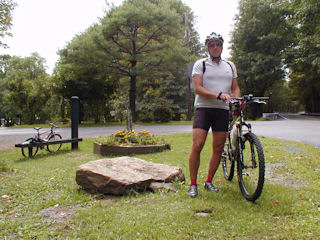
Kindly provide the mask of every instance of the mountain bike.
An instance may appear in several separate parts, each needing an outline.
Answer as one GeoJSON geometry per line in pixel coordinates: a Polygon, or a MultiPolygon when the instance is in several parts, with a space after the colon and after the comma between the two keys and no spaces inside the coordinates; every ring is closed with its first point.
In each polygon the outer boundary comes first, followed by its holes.
{"type": "Polygon", "coordinates": [[[250,103],[266,104],[266,101],[270,99],[270,97],[254,97],[250,94],[239,98],[231,98],[230,109],[231,116],[229,120],[229,125],[228,134],[221,159],[222,167],[225,179],[230,181],[233,179],[235,168],[235,162],[237,165],[237,175],[240,189],[244,197],[249,201],[253,202],[259,198],[262,192],[265,174],[265,163],[263,149],[258,137],[252,132],[251,124],[245,122],[244,110],[250,103]]]}
{"type": "MultiPolygon", "coordinates": [[[[34,128],[37,132],[37,133],[34,137],[30,138],[29,138],[22,143],[24,144],[33,143],[46,142],[50,141],[61,140],[62,138],[60,134],[55,133],[55,129],[59,127],[52,123],[50,123],[51,128],[47,131],[40,133],[40,129],[43,129],[39,127],[34,128]],[[46,135],[45,136],[45,137],[42,136],[46,135]]],[[[39,148],[43,150],[44,146],[40,146],[34,145],[36,146],[28,147],[21,147],[22,155],[26,157],[28,156],[27,149],[29,152],[31,147],[31,157],[35,156],[37,153],[39,149],[39,148]]],[[[50,145],[46,145],[46,150],[50,152],[54,152],[58,151],[61,147],[62,143],[57,143],[59,144],[50,145]]]]}

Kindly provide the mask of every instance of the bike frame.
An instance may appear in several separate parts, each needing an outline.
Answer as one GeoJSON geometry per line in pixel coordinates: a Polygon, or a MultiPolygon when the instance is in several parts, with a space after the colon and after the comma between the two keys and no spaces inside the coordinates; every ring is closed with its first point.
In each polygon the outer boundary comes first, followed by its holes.
{"type": "Polygon", "coordinates": [[[54,135],[55,133],[54,129],[58,127],[59,126],[57,126],[52,123],[50,123],[51,126],[50,130],[42,132],[41,134],[40,131],[41,128],[34,128],[37,132],[37,136],[36,134],[35,138],[40,140],[43,141],[47,141],[50,137],[54,135]],[[49,134],[45,137],[43,138],[40,136],[47,134],[47,133],[49,134]]]}
{"type": "MultiPolygon", "coordinates": [[[[244,136],[243,130],[243,126],[247,127],[247,132],[251,132],[251,124],[246,123],[244,119],[244,115],[243,111],[244,109],[238,104],[234,106],[236,107],[235,111],[232,112],[232,119],[229,125],[228,133],[229,143],[232,144],[231,141],[231,137],[230,135],[233,128],[236,123],[237,133],[237,144],[236,148],[235,153],[232,158],[232,161],[236,161],[236,158],[239,158],[239,163],[243,165],[243,157],[242,152],[243,148],[241,142],[242,144],[243,134],[244,136]]],[[[232,100],[237,101],[233,103],[237,103],[239,102],[234,99],[232,100]]],[[[230,109],[232,109],[231,106],[230,109]]]]}
{"type": "Polygon", "coordinates": [[[251,166],[245,165],[244,164],[242,150],[243,152],[244,146],[243,147],[242,144],[244,140],[244,134],[251,132],[252,132],[251,124],[250,123],[246,123],[244,117],[244,110],[247,105],[247,103],[249,104],[254,102],[259,103],[265,103],[265,101],[270,99],[270,97],[254,97],[250,94],[251,95],[246,95],[240,98],[231,97],[231,101],[230,106],[230,110],[232,114],[232,119],[229,124],[228,135],[229,141],[229,143],[231,139],[230,134],[233,127],[236,123],[237,133],[237,147],[235,154],[236,153],[237,154],[232,157],[232,161],[236,161],[236,156],[239,160],[240,161],[238,163],[242,165],[242,168],[257,168],[256,159],[252,159],[253,164],[251,166]],[[236,110],[232,111],[232,104],[234,104],[236,110]],[[247,128],[246,132],[244,133],[243,127],[247,128]]]}

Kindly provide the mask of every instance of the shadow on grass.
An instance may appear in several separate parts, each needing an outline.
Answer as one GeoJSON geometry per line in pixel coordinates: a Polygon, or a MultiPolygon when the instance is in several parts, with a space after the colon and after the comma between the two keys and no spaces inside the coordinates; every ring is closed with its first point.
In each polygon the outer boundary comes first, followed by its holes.
{"type": "Polygon", "coordinates": [[[39,149],[38,153],[33,157],[24,157],[21,153],[21,157],[18,159],[14,160],[14,162],[20,162],[31,161],[41,159],[47,158],[51,156],[55,156],[62,155],[66,153],[72,152],[74,150],[68,149],[70,150],[66,149],[60,150],[56,152],[49,152],[45,150],[46,151],[42,151],[39,149]],[[42,152],[39,152],[40,151],[42,152]]]}

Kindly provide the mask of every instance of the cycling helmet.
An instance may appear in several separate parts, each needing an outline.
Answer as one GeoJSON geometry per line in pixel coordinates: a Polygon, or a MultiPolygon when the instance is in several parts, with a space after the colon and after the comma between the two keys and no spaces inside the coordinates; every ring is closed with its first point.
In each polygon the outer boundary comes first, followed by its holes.
{"type": "Polygon", "coordinates": [[[206,37],[205,44],[206,45],[212,40],[219,40],[223,43],[222,44],[224,43],[223,37],[221,35],[214,32],[213,32],[208,36],[206,37]]]}

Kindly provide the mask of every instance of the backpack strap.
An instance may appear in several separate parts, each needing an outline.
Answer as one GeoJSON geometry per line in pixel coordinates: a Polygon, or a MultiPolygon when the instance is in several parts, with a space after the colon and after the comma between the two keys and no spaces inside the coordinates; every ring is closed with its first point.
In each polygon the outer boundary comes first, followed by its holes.
{"type": "MultiPolygon", "coordinates": [[[[209,59],[204,60],[202,61],[203,69],[203,75],[205,73],[206,69],[206,61],[209,59]]],[[[234,76],[234,70],[230,62],[225,60],[221,60],[227,63],[230,67],[232,71],[232,76],[234,76]]]]}
{"type": "Polygon", "coordinates": [[[232,76],[234,76],[234,70],[230,62],[228,61],[223,60],[225,63],[226,61],[227,65],[228,63],[232,71],[232,76]]]}
{"type": "Polygon", "coordinates": [[[206,61],[209,59],[204,60],[202,61],[203,69],[203,75],[205,73],[206,69],[206,61]]]}

